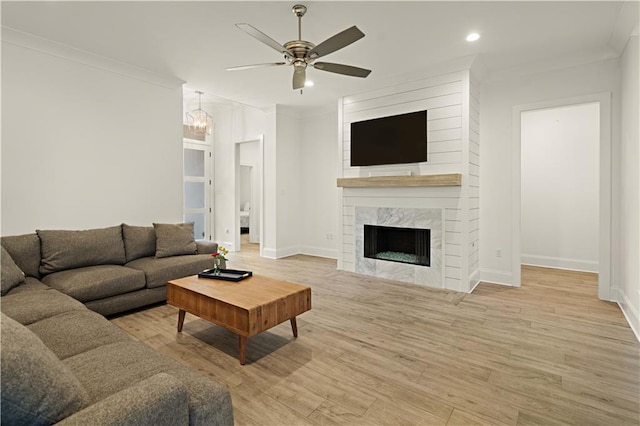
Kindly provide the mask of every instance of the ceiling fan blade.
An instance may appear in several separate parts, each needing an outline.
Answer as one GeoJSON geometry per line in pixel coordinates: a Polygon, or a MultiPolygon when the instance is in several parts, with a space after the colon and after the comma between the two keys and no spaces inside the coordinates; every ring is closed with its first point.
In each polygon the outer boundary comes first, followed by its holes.
{"type": "Polygon", "coordinates": [[[319,62],[312,64],[314,68],[320,70],[340,74],[362,78],[366,78],[371,72],[371,70],[366,69],[352,66],[348,65],[332,63],[322,62],[319,62]]]}
{"type": "Polygon", "coordinates": [[[267,67],[276,66],[287,65],[287,63],[285,62],[276,62],[274,63],[267,63],[248,65],[232,67],[225,68],[226,71],[233,71],[250,69],[267,67]]]}
{"type": "Polygon", "coordinates": [[[258,40],[281,53],[289,57],[293,57],[293,53],[288,50],[282,45],[273,39],[249,24],[244,23],[236,24],[236,28],[237,27],[258,40]]]}
{"type": "Polygon", "coordinates": [[[337,34],[322,42],[309,52],[308,56],[312,58],[316,58],[327,55],[351,44],[365,36],[356,26],[353,26],[337,34]]]}
{"type": "Polygon", "coordinates": [[[294,67],[294,71],[292,85],[294,90],[300,89],[304,88],[306,80],[306,71],[304,67],[294,67]]]}

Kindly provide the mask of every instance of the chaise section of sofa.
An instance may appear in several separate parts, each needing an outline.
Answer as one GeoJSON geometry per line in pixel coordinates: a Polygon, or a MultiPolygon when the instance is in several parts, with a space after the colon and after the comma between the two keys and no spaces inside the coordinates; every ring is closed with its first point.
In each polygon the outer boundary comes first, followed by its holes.
{"type": "Polygon", "coordinates": [[[65,420],[63,424],[156,424],[233,425],[233,412],[230,395],[226,387],[198,374],[143,344],[133,340],[103,317],[84,308],[83,311],[71,311],[45,318],[26,327],[3,313],[0,319],[1,335],[3,344],[1,348],[2,379],[2,424],[51,424],[65,420]]]}
{"type": "Polygon", "coordinates": [[[2,288],[3,293],[0,303],[0,335],[2,342],[0,349],[2,405],[0,409],[2,424],[78,424],[87,425],[152,424],[229,425],[233,425],[233,411],[230,394],[223,385],[202,376],[130,337],[102,316],[86,308],[81,302],[48,286],[32,276],[26,276],[7,251],[3,250],[2,288]],[[4,268],[6,262],[10,267],[4,268]]]}

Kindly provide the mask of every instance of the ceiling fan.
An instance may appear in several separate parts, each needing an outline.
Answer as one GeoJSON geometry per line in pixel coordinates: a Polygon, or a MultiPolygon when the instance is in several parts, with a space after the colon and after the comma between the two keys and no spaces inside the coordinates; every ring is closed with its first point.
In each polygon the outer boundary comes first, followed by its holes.
{"type": "Polygon", "coordinates": [[[303,5],[296,5],[291,9],[298,18],[298,39],[281,44],[249,24],[244,23],[236,24],[238,28],[284,55],[284,62],[279,62],[249,65],[226,68],[226,70],[231,71],[274,66],[292,65],[294,70],[292,84],[294,90],[303,88],[306,81],[306,71],[307,65],[319,70],[345,75],[366,78],[372,70],[342,64],[323,62],[315,62],[315,60],[345,47],[365,36],[355,25],[331,37],[317,45],[301,39],[302,18],[308,9],[303,5]]]}

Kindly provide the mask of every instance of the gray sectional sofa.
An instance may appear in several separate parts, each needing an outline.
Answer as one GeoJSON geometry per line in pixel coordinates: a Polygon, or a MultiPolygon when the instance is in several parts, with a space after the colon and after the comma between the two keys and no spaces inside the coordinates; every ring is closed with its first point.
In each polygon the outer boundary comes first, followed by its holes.
{"type": "Polygon", "coordinates": [[[191,224],[154,224],[154,227],[122,226],[84,231],[38,231],[34,234],[1,238],[2,259],[1,326],[2,424],[150,424],[233,425],[233,413],[230,394],[224,386],[193,371],[133,339],[102,316],[121,312],[165,300],[165,287],[168,280],[194,274],[213,265],[210,253],[217,251],[217,244],[200,244],[193,241],[191,224]]]}

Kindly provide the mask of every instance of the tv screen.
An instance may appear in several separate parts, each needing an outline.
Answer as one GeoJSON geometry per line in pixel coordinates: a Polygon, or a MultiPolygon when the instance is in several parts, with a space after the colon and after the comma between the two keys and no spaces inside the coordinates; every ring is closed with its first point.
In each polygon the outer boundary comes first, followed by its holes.
{"type": "Polygon", "coordinates": [[[351,166],[366,166],[411,163],[427,161],[427,110],[351,123],[351,166]]]}

